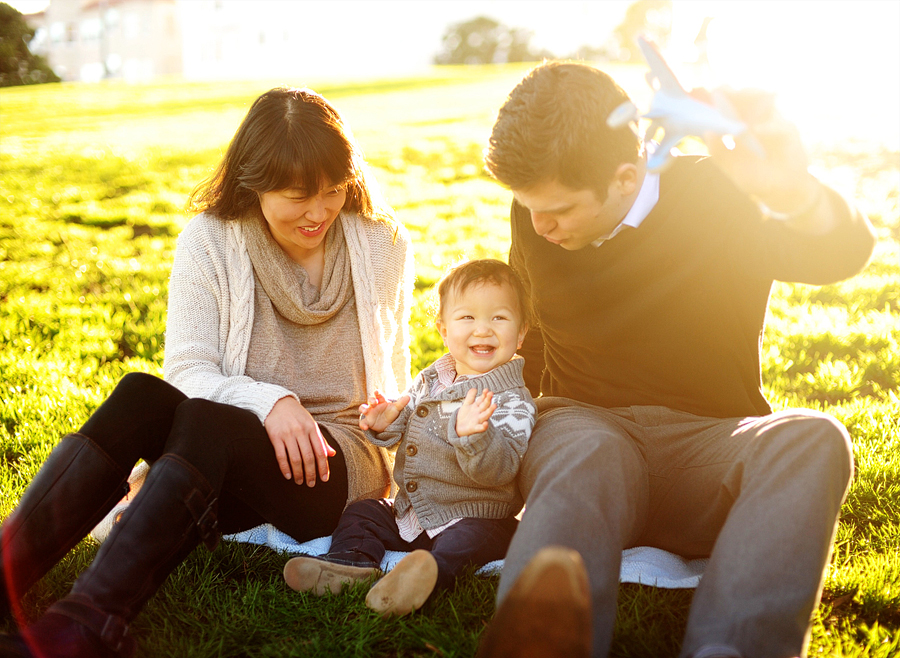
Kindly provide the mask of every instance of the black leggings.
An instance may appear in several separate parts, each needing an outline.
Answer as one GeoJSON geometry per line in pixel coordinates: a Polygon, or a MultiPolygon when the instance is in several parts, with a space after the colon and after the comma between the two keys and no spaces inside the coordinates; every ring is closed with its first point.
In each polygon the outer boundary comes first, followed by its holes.
{"type": "Polygon", "coordinates": [[[129,470],[141,457],[150,464],[166,453],[177,454],[195,467],[218,493],[218,518],[220,530],[226,534],[242,531],[263,523],[270,523],[299,542],[331,534],[337,524],[347,498],[348,486],[346,464],[340,447],[322,427],[323,436],[338,454],[329,458],[330,476],[327,482],[318,480],[313,488],[284,478],[264,427],[256,415],[244,409],[199,398],[188,398],[176,388],[156,377],[141,373],[125,375],[110,396],[85,423],[80,432],[93,440],[117,463],[129,470]]]}

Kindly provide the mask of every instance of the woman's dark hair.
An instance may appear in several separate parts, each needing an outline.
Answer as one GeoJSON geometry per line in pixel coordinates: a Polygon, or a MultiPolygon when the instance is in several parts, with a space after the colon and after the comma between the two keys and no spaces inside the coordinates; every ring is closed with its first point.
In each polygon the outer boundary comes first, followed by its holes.
{"type": "Polygon", "coordinates": [[[343,209],[389,223],[393,221],[390,209],[382,203],[366,174],[367,168],[359,148],[337,111],[320,95],[308,89],[279,87],[268,91],[255,100],[236,133],[214,174],[195,189],[190,197],[189,208],[196,212],[210,212],[222,219],[237,219],[259,208],[258,194],[294,187],[301,188],[306,194],[315,194],[325,185],[345,185],[347,194],[343,209]]]}

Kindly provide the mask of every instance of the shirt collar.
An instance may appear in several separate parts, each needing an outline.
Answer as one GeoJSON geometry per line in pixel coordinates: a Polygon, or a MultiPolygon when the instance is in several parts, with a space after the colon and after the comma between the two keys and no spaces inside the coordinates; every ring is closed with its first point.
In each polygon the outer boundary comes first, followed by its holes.
{"type": "Polygon", "coordinates": [[[599,237],[590,244],[595,247],[599,247],[606,241],[611,239],[626,227],[637,228],[654,208],[659,199],[659,174],[647,171],[645,175],[641,188],[637,197],[623,220],[609,234],[599,237]]]}
{"type": "Polygon", "coordinates": [[[432,394],[444,389],[453,384],[457,376],[455,360],[451,354],[447,353],[434,362],[435,370],[437,377],[432,390],[432,394]]]}
{"type": "Polygon", "coordinates": [[[455,358],[448,352],[434,362],[434,366],[436,374],[436,378],[432,386],[431,394],[435,396],[455,383],[477,378],[482,376],[487,373],[468,375],[457,374],[455,358]]]}

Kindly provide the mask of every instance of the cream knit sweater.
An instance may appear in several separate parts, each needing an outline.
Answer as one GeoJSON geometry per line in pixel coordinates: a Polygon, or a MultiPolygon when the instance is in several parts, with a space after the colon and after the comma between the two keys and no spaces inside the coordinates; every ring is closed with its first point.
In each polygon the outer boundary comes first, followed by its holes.
{"type": "MultiPolygon", "coordinates": [[[[251,410],[263,422],[277,401],[286,396],[297,398],[289,389],[244,375],[253,325],[255,280],[240,221],[223,221],[205,213],[193,218],[179,236],[170,280],[164,366],[165,379],[190,397],[199,397],[251,410]]],[[[341,224],[349,253],[365,366],[366,386],[370,395],[376,388],[394,397],[410,385],[409,320],[414,270],[408,237],[402,225],[394,237],[394,226],[342,212],[341,224]]],[[[348,463],[350,479],[350,500],[354,499],[354,464],[348,463]]],[[[386,465],[392,460],[384,453],[386,465]]]]}

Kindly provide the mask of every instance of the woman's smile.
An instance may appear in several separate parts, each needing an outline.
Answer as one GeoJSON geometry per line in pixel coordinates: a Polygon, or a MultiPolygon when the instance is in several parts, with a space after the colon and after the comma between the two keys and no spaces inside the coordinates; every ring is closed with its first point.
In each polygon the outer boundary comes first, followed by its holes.
{"type": "Polygon", "coordinates": [[[310,236],[318,235],[325,223],[320,223],[313,226],[299,226],[298,230],[305,235],[310,236]]]}

